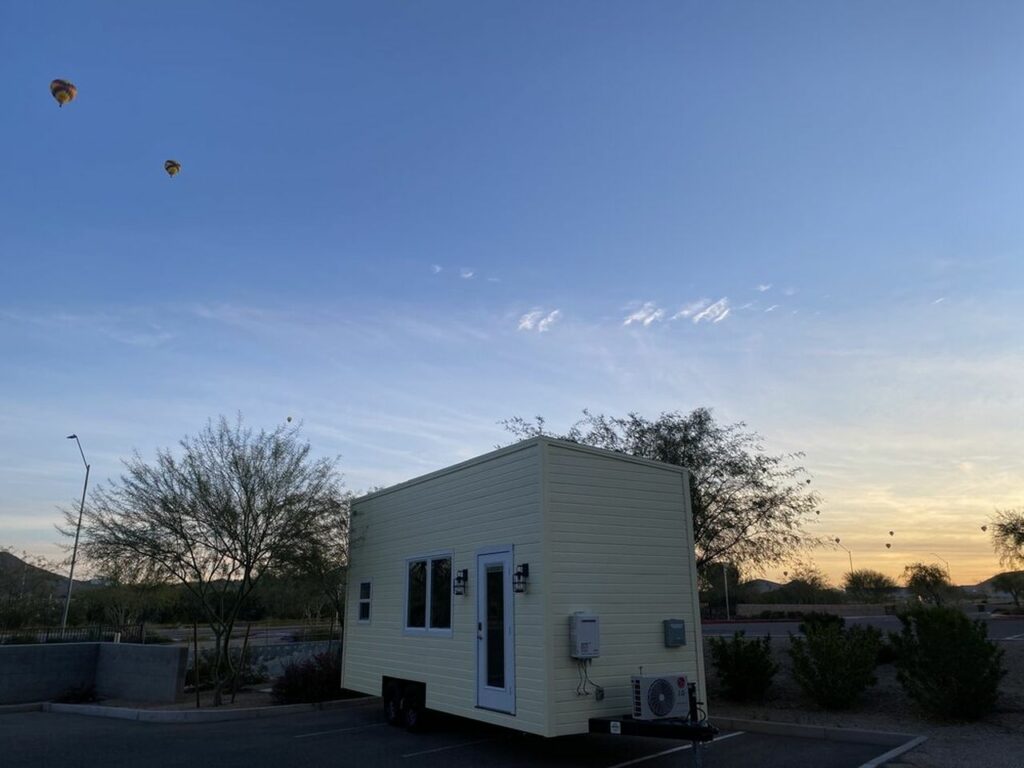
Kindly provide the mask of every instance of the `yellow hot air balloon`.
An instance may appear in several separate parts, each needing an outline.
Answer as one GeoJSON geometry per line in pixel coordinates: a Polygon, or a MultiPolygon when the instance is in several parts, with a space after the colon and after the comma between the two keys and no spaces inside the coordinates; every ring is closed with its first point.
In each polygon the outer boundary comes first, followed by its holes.
{"type": "Polygon", "coordinates": [[[65,104],[70,102],[77,96],[77,90],[76,86],[66,80],[56,79],[51,82],[50,87],[51,93],[61,107],[65,104]]]}
{"type": "Polygon", "coordinates": [[[169,176],[173,177],[180,172],[181,168],[180,163],[174,160],[167,160],[164,165],[165,170],[169,176]]]}

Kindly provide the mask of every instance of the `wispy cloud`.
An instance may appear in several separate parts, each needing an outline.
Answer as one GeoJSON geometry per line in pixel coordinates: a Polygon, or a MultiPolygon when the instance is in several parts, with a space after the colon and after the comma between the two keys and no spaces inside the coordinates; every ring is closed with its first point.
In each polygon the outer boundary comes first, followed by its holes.
{"type": "Polygon", "coordinates": [[[934,305],[936,305],[944,302],[946,298],[947,297],[941,297],[931,302],[934,305]]]}
{"type": "Polygon", "coordinates": [[[772,288],[772,284],[757,284],[756,289],[760,292],[767,292],[772,288]]]}
{"type": "Polygon", "coordinates": [[[465,268],[460,269],[460,277],[464,279],[472,279],[475,275],[475,271],[471,269],[465,268]]]}
{"type": "Polygon", "coordinates": [[[664,310],[656,306],[655,302],[646,302],[637,310],[633,312],[625,318],[623,325],[627,326],[635,323],[639,323],[646,327],[657,321],[661,320],[664,316],[664,310]]]}
{"type": "Polygon", "coordinates": [[[693,316],[692,322],[696,324],[703,322],[717,323],[726,319],[730,313],[730,308],[728,298],[723,297],[693,316]]]}
{"type": "Polygon", "coordinates": [[[764,310],[766,314],[774,311],[779,308],[780,305],[776,304],[773,304],[764,310]]]}
{"type": "Polygon", "coordinates": [[[700,299],[686,305],[677,312],[672,318],[673,320],[677,319],[690,317],[704,309],[710,304],[710,300],[706,299],[700,299]]]}
{"type": "Polygon", "coordinates": [[[551,327],[561,316],[561,311],[557,309],[547,312],[540,310],[534,310],[521,316],[518,325],[518,330],[523,331],[534,331],[541,333],[548,331],[551,327]]]}
{"type": "Polygon", "coordinates": [[[437,264],[433,264],[431,268],[433,274],[438,274],[442,272],[444,268],[437,264]]]}
{"type": "Polygon", "coordinates": [[[788,287],[782,292],[787,296],[792,296],[797,293],[797,289],[793,287],[788,287]]]}
{"type": "Polygon", "coordinates": [[[31,314],[3,311],[0,316],[12,321],[67,332],[97,333],[119,343],[134,347],[149,348],[158,347],[175,338],[175,334],[168,331],[158,323],[147,319],[143,313],[133,311],[122,314],[100,313],[85,313],[81,314],[62,312],[31,314]]]}

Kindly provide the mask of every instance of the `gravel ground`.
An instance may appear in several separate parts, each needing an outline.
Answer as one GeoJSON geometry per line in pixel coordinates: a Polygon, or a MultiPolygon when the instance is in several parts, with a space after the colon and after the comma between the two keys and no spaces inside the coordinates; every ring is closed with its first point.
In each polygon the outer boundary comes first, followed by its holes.
{"type": "Polygon", "coordinates": [[[893,665],[882,665],[877,670],[878,684],[868,690],[859,704],[846,712],[824,712],[802,694],[791,675],[788,638],[772,638],[773,653],[781,669],[776,676],[767,701],[759,705],[740,705],[723,700],[705,640],[705,656],[708,661],[709,708],[713,722],[715,715],[829,726],[902,732],[927,736],[929,740],[891,765],[924,768],[959,768],[964,765],[979,768],[1021,768],[1024,764],[1024,639],[1000,643],[1005,651],[1004,666],[1009,670],[1001,686],[1001,697],[995,713],[976,723],[964,724],[937,723],[923,716],[899,685],[893,665]]]}

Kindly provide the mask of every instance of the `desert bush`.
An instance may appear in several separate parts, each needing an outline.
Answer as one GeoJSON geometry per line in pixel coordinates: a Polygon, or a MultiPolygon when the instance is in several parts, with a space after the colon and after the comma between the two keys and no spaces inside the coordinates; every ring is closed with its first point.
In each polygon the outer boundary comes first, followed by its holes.
{"type": "Polygon", "coordinates": [[[983,622],[970,619],[958,609],[936,606],[918,608],[900,615],[902,631],[889,637],[898,657],[896,661],[897,677],[907,694],[927,713],[938,718],[952,720],[976,720],[993,710],[997,699],[999,684],[1006,671],[1002,666],[1003,651],[987,639],[987,628],[983,622]]]}
{"type": "Polygon", "coordinates": [[[340,686],[340,661],[338,653],[321,653],[301,662],[290,664],[284,669],[284,673],[273,685],[272,696],[276,704],[287,704],[325,701],[341,697],[342,693],[340,686]]]}
{"type": "Polygon", "coordinates": [[[772,658],[769,637],[745,639],[743,631],[737,631],[731,639],[713,637],[709,639],[712,660],[727,697],[736,701],[762,700],[771,684],[772,680],[778,669],[772,658]]]}
{"type": "Polygon", "coordinates": [[[874,673],[881,636],[880,631],[872,627],[854,626],[846,630],[834,620],[804,624],[804,637],[791,635],[791,654],[794,678],[806,694],[822,707],[829,710],[846,709],[854,704],[866,688],[877,682],[874,673]]]}
{"type": "MultiPolygon", "coordinates": [[[[241,648],[231,648],[231,670],[237,671],[237,683],[238,687],[264,682],[269,679],[265,665],[254,663],[251,657],[247,652],[244,665],[240,670],[241,656],[241,648]]],[[[213,668],[216,657],[215,649],[202,649],[199,654],[199,681],[201,690],[206,690],[212,688],[215,677],[213,668]]],[[[195,663],[190,659],[186,672],[185,685],[195,687],[195,663]]],[[[221,669],[222,673],[219,677],[233,683],[234,677],[228,677],[227,662],[222,657],[221,662],[221,669]]]]}
{"type": "Polygon", "coordinates": [[[800,616],[801,622],[799,626],[799,632],[803,634],[807,633],[809,627],[813,627],[833,625],[837,627],[841,630],[845,627],[845,620],[842,616],[825,612],[805,612],[800,616]]]}

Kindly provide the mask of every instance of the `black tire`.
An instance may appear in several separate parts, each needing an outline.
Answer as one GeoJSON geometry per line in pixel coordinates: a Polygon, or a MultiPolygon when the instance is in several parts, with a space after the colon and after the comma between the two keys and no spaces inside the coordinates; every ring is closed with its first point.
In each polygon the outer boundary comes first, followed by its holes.
{"type": "Polygon", "coordinates": [[[401,706],[401,716],[402,724],[409,732],[418,732],[424,730],[425,718],[425,712],[423,698],[420,686],[416,685],[411,685],[404,688],[401,706]]]}
{"type": "Polygon", "coordinates": [[[404,724],[402,709],[402,701],[399,686],[395,683],[389,683],[385,688],[383,694],[383,704],[385,717],[387,724],[398,727],[404,724]]]}

